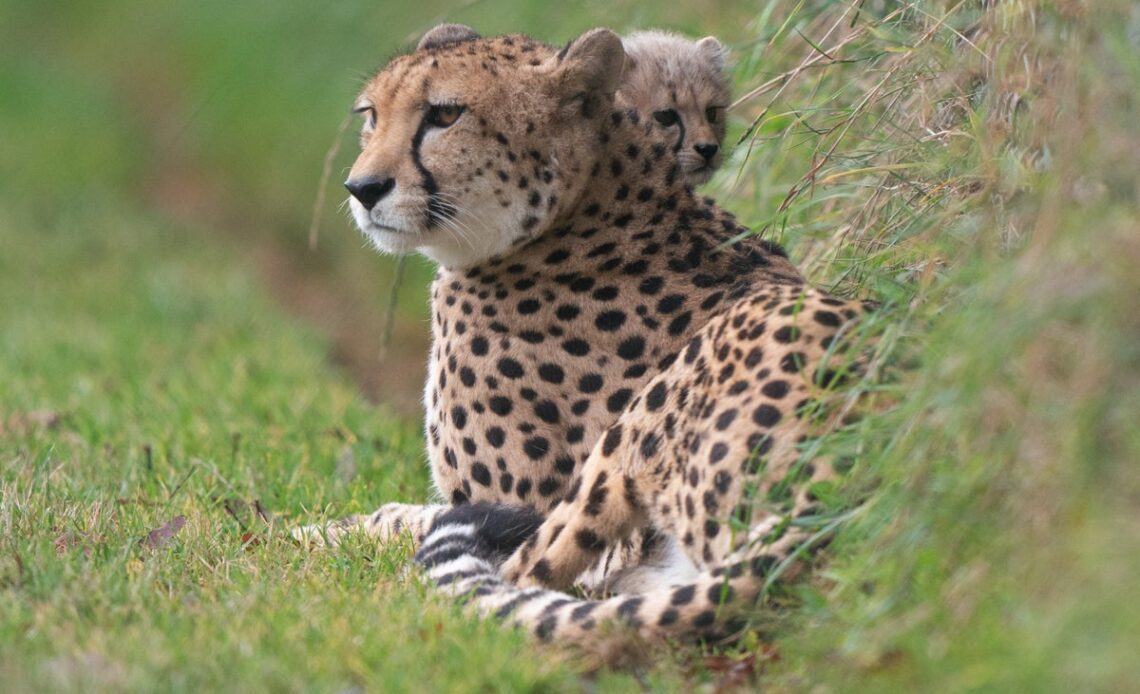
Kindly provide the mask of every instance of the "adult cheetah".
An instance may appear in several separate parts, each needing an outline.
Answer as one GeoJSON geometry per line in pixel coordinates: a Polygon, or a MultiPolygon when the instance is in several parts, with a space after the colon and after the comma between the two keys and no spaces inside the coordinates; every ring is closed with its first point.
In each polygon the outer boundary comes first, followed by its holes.
{"type": "Polygon", "coordinates": [[[425,393],[428,447],[435,487],[455,507],[392,505],[351,523],[382,535],[408,527],[417,535],[433,524],[417,557],[442,589],[469,596],[476,610],[527,625],[544,637],[580,638],[605,619],[620,619],[648,633],[692,634],[719,627],[718,605],[752,600],[809,535],[796,518],[813,513],[813,487],[834,476],[831,466],[798,460],[796,444],[815,430],[808,412],[814,397],[842,373],[846,340],[864,307],[810,289],[777,246],[751,237],[729,214],[688,188],[661,124],[613,106],[625,56],[619,37],[602,28],[584,34],[561,51],[520,35],[482,38],[465,26],[443,25],[427,33],[414,52],[395,58],[368,83],[355,107],[365,115],[361,152],[347,182],[356,224],[384,252],[421,252],[441,265],[432,290],[433,344],[425,393]],[[593,586],[638,593],[600,601],[576,600],[558,591],[583,578],[593,586]]]}

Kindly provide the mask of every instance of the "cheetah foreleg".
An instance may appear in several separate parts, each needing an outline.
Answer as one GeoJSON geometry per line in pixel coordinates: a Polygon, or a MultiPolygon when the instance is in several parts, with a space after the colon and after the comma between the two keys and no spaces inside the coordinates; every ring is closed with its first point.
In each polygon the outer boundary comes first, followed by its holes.
{"type": "Polygon", "coordinates": [[[503,566],[503,577],[521,587],[540,586],[562,590],[569,589],[580,575],[598,560],[607,547],[627,536],[634,529],[647,523],[635,478],[623,475],[617,462],[597,448],[584,465],[582,480],[549,515],[537,533],[519,548],[503,566]]]}

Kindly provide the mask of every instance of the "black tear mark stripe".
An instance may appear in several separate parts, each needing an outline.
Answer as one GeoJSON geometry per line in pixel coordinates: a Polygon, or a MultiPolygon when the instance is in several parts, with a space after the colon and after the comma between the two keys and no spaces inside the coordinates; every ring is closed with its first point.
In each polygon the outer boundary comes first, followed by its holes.
{"type": "MultiPolygon", "coordinates": [[[[412,140],[411,154],[413,162],[423,179],[423,186],[428,196],[427,205],[427,226],[431,228],[437,226],[442,220],[454,218],[458,212],[453,204],[439,198],[439,188],[432,174],[422,162],[420,150],[423,138],[428,128],[432,127],[424,116],[421,121],[412,140]]],[[[430,89],[430,81],[425,79],[423,89],[425,93],[430,89]]]]}
{"type": "Polygon", "coordinates": [[[679,130],[679,134],[676,142],[672,150],[674,154],[678,153],[682,148],[685,139],[686,129],[684,120],[678,113],[677,125],[679,130]]]}

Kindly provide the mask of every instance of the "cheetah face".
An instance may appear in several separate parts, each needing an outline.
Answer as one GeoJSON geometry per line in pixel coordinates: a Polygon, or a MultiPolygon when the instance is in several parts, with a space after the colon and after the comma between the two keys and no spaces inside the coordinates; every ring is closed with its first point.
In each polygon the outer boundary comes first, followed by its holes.
{"type": "Polygon", "coordinates": [[[619,38],[604,29],[585,34],[561,53],[521,35],[483,39],[466,27],[444,24],[427,33],[413,53],[395,58],[368,83],[354,106],[364,117],[359,155],[346,182],[352,214],[360,229],[380,252],[400,254],[418,250],[447,268],[469,267],[541,234],[567,205],[572,204],[588,178],[591,135],[613,95],[624,57],[619,38]]]}
{"type": "Polygon", "coordinates": [[[654,120],[674,138],[675,152],[686,180],[692,185],[698,185],[707,181],[721,164],[723,156],[722,147],[725,131],[724,123],[726,104],[706,102],[695,98],[686,98],[673,103],[660,103],[650,110],[654,120]]]}

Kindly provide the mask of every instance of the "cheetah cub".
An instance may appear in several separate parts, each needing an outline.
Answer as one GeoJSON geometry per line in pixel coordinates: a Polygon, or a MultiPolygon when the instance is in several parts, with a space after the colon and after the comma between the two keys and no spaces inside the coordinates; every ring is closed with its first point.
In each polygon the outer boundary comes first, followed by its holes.
{"type": "Polygon", "coordinates": [[[616,103],[619,107],[632,108],[653,119],[670,133],[674,140],[673,150],[679,161],[686,181],[694,186],[706,182],[722,162],[726,110],[729,102],[730,90],[724,70],[727,51],[717,39],[711,36],[694,41],[673,33],[653,30],[637,32],[622,39],[626,60],[622,82],[616,95],[616,103]]]}

